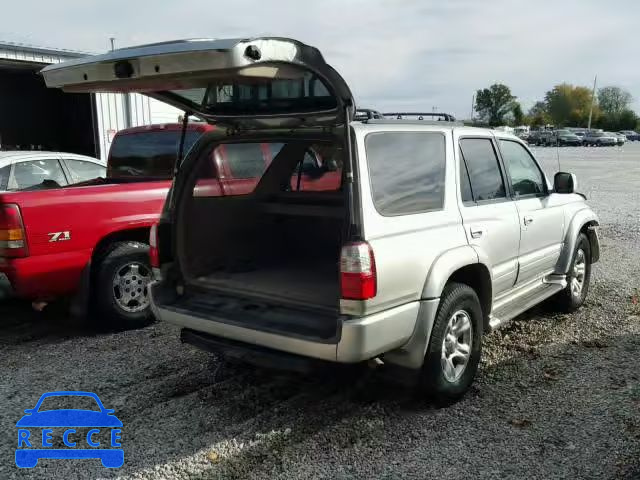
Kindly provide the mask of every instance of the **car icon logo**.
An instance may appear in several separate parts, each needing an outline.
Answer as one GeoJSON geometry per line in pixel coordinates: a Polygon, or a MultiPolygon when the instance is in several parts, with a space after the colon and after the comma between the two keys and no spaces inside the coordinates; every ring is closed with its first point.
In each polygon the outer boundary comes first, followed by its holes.
{"type": "Polygon", "coordinates": [[[77,391],[59,391],[46,393],[41,396],[34,408],[25,410],[25,415],[17,422],[18,432],[18,446],[15,452],[15,464],[21,468],[34,468],[40,459],[100,459],[105,468],[120,468],[124,462],[124,451],[121,444],[122,422],[114,415],[114,410],[105,408],[96,393],[77,391]],[[54,402],[83,403],[92,408],[46,408],[54,402]],[[54,441],[62,442],[65,448],[54,448],[54,441]]]}

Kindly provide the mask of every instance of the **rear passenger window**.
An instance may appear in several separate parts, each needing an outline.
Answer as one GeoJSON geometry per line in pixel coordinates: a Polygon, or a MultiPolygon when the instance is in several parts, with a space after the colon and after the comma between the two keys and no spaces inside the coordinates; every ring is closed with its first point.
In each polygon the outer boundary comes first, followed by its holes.
{"type": "Polygon", "coordinates": [[[504,180],[498,163],[498,159],[492,143],[490,139],[467,138],[460,140],[460,148],[464,162],[468,171],[471,193],[475,202],[504,198],[506,198],[506,192],[504,180]]]}
{"type": "Polygon", "coordinates": [[[415,132],[380,132],[367,135],[365,145],[374,205],[380,214],[387,216],[416,213],[443,208],[444,198],[445,163],[445,136],[439,133],[415,132]]]}
{"type": "Polygon", "coordinates": [[[266,164],[260,143],[245,143],[243,144],[225,144],[219,147],[219,150],[226,162],[233,178],[238,179],[260,178],[266,169],[266,164]]]}

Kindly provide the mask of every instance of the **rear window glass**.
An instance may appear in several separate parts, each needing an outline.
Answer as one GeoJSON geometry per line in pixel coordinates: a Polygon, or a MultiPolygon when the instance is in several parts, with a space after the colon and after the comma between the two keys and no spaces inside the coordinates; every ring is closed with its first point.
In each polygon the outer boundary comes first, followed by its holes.
{"type": "MultiPolygon", "coordinates": [[[[108,177],[129,177],[133,176],[167,178],[172,178],[173,170],[177,158],[181,134],[181,130],[164,130],[166,131],[144,132],[116,135],[110,151],[108,170],[108,177]]],[[[185,135],[184,151],[185,155],[202,134],[202,132],[190,130],[185,135]]]]}
{"type": "Polygon", "coordinates": [[[212,83],[208,87],[178,90],[172,90],[170,93],[187,100],[195,106],[202,106],[203,110],[220,115],[248,115],[264,113],[285,113],[293,111],[300,112],[335,109],[337,105],[336,99],[318,77],[308,72],[300,70],[293,70],[290,65],[286,69],[275,66],[260,66],[264,71],[258,73],[266,74],[269,69],[271,76],[278,76],[287,78],[273,78],[245,75],[241,81],[212,83]]]}
{"type": "Polygon", "coordinates": [[[445,136],[439,133],[411,132],[385,132],[368,134],[365,143],[373,199],[376,209],[383,215],[397,215],[423,212],[443,208],[444,198],[445,163],[445,136]]]}

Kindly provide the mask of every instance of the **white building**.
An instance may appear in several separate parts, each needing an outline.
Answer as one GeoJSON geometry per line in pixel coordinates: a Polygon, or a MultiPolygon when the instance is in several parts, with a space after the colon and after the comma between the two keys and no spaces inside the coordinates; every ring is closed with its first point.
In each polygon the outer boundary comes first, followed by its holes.
{"type": "Polygon", "coordinates": [[[89,53],[75,51],[50,49],[5,42],[0,42],[0,149],[14,149],[57,150],[90,155],[103,159],[107,158],[113,135],[122,128],[157,123],[177,122],[182,112],[166,104],[139,94],[126,95],[101,93],[95,94],[69,94],[56,89],[48,89],[38,72],[46,65],[84,56],[89,53]]]}

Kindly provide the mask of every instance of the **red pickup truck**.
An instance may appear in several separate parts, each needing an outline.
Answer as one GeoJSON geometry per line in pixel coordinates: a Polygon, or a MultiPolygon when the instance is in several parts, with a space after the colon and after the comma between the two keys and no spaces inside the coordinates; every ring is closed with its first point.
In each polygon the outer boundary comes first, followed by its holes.
{"type": "MultiPolygon", "coordinates": [[[[179,123],[131,128],[117,132],[110,150],[106,177],[64,187],[0,193],[0,278],[13,296],[40,302],[74,296],[72,307],[74,313],[88,313],[90,304],[103,319],[128,324],[143,324],[149,317],[146,285],[151,278],[148,256],[149,228],[158,218],[171,182],[182,127],[179,123]]],[[[214,128],[207,124],[190,123],[185,133],[185,151],[205,132],[214,128]]]]}
{"type": "MultiPolygon", "coordinates": [[[[82,315],[89,313],[89,305],[102,321],[127,327],[143,326],[150,318],[149,301],[146,288],[152,276],[149,260],[149,240],[151,227],[158,220],[170,185],[182,126],[176,124],[132,128],[120,131],[115,137],[109,155],[106,178],[55,189],[0,193],[0,277],[6,275],[15,296],[36,301],[50,301],[57,298],[73,296],[72,312],[82,315]]],[[[282,146],[275,143],[225,144],[212,152],[207,172],[201,172],[193,194],[197,196],[239,195],[253,191],[259,178],[282,146]]],[[[341,175],[330,159],[323,160],[322,152],[310,150],[299,167],[299,174],[291,180],[291,190],[324,190],[328,184],[339,184],[341,175]]],[[[203,133],[214,130],[213,126],[202,123],[189,123],[186,130],[184,152],[188,150],[203,133]]]]}

